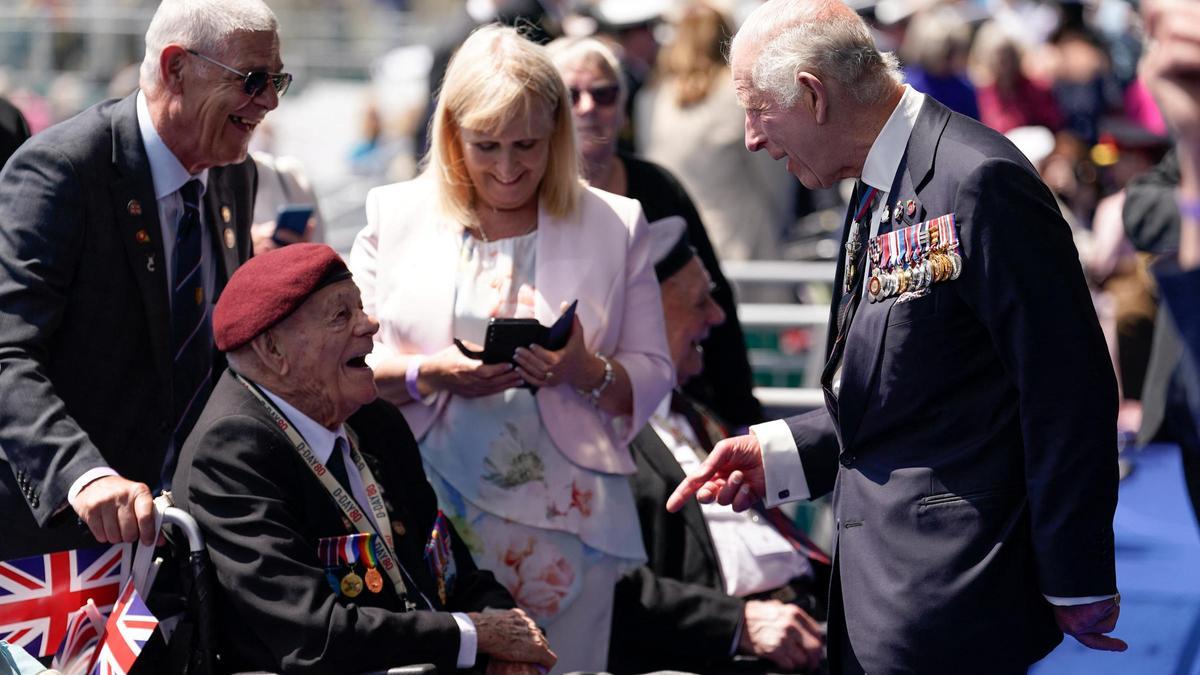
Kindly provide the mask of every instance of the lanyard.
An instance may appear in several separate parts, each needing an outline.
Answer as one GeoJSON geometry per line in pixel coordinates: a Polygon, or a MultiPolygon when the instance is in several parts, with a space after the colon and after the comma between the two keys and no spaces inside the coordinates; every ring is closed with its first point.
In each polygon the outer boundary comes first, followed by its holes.
{"type": "Polygon", "coordinates": [[[280,411],[254,386],[240,375],[235,373],[237,380],[262,404],[277,426],[281,429],[314,474],[344,514],[359,532],[369,534],[376,532],[380,535],[374,538],[376,551],[379,561],[405,606],[410,611],[417,608],[409,599],[408,589],[394,555],[394,544],[389,520],[378,483],[353,442],[350,443],[350,456],[363,481],[374,521],[374,530],[347,489],[338,482],[318,459],[309,445],[280,411]]]}

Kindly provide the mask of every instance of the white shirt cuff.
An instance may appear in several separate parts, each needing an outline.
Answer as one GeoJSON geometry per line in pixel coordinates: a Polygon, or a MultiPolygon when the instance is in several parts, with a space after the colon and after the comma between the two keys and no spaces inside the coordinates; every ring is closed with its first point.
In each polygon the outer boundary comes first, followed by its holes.
{"type": "Polygon", "coordinates": [[[68,504],[75,510],[75,502],[82,489],[92,482],[100,478],[111,476],[116,476],[119,474],[109,466],[96,467],[85,472],[74,481],[69,489],[67,497],[68,504]]]}
{"type": "Polygon", "coordinates": [[[460,643],[456,665],[460,669],[474,667],[477,656],[477,633],[473,621],[464,613],[454,611],[451,615],[457,623],[460,630],[460,643]]]}
{"type": "Polygon", "coordinates": [[[1047,601],[1054,605],[1061,606],[1077,606],[1112,599],[1116,595],[1108,595],[1077,597],[1060,597],[1044,595],[1047,601]]]}
{"type": "Polygon", "coordinates": [[[798,450],[787,423],[781,419],[749,427],[751,432],[756,436],[762,449],[762,458],[765,476],[766,493],[764,499],[765,505],[769,508],[785,503],[807,499],[811,496],[798,450]]]}

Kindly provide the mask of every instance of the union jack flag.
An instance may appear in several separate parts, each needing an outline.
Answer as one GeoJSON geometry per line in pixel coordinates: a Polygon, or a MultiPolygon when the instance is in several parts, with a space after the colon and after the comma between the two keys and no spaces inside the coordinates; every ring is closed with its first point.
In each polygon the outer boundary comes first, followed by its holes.
{"type": "Polygon", "coordinates": [[[106,623],[105,634],[98,653],[96,662],[91,671],[91,675],[125,675],[133,667],[145,644],[150,638],[159,622],[152,612],[146,607],[131,578],[126,584],[113,610],[106,623]]]}
{"type": "Polygon", "coordinates": [[[64,551],[0,562],[0,638],[23,648],[31,654],[42,657],[54,654],[65,636],[69,617],[92,599],[101,612],[106,612],[116,601],[122,584],[129,575],[131,563],[131,546],[127,544],[64,551]]]}
{"type": "Polygon", "coordinates": [[[105,619],[90,600],[89,604],[81,608],[70,616],[66,635],[53,660],[53,668],[65,675],[85,675],[94,661],[94,656],[105,627],[105,619]]]}

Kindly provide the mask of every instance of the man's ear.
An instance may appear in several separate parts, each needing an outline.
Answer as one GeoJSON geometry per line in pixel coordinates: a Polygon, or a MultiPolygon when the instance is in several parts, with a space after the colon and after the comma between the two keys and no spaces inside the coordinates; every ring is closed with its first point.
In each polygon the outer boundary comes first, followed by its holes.
{"type": "Polygon", "coordinates": [[[828,92],[823,82],[815,75],[806,71],[802,71],[796,74],[796,80],[799,92],[798,105],[803,105],[814,117],[815,122],[820,126],[826,122],[828,114],[828,92]]]}
{"type": "Polygon", "coordinates": [[[286,377],[290,370],[286,353],[273,331],[268,329],[251,340],[250,345],[260,362],[270,371],[279,377],[286,377]]]}
{"type": "Polygon", "coordinates": [[[163,49],[159,58],[160,78],[165,88],[175,94],[181,94],[183,90],[183,85],[185,62],[189,55],[185,48],[176,44],[170,44],[163,49]]]}

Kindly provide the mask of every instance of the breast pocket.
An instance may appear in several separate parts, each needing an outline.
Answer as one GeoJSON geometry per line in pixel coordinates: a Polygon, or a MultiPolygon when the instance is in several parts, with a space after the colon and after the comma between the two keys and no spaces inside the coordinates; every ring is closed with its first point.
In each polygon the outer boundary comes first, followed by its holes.
{"type": "Polygon", "coordinates": [[[910,323],[934,315],[938,312],[940,289],[925,289],[923,295],[914,295],[905,294],[896,299],[889,313],[887,326],[891,327],[910,323]]]}

